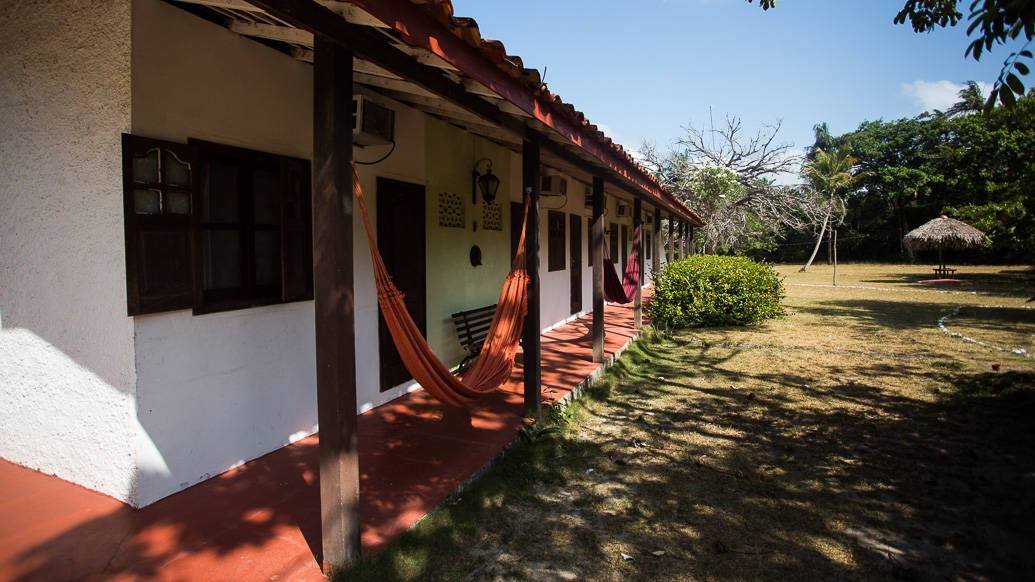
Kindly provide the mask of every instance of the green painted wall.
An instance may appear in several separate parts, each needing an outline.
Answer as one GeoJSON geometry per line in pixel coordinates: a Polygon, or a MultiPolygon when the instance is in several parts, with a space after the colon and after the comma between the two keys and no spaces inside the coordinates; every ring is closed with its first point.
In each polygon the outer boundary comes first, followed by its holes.
{"type": "MultiPolygon", "coordinates": [[[[458,363],[466,353],[459,347],[451,313],[496,303],[510,265],[510,165],[511,151],[435,118],[427,117],[425,127],[426,169],[427,294],[427,336],[429,344],[442,361],[448,365],[458,363]],[[483,158],[491,158],[493,172],[501,181],[496,200],[501,208],[502,230],[494,231],[483,228],[484,203],[479,195],[478,203],[472,205],[471,196],[472,171],[476,161],[483,158]],[[464,204],[465,228],[445,227],[439,225],[439,195],[443,192],[459,195],[464,204]],[[475,267],[470,264],[470,249],[477,244],[482,250],[482,266],[475,267]],[[477,221],[477,232],[471,225],[477,221]]],[[[484,162],[478,167],[483,173],[486,166],[484,162]]]]}

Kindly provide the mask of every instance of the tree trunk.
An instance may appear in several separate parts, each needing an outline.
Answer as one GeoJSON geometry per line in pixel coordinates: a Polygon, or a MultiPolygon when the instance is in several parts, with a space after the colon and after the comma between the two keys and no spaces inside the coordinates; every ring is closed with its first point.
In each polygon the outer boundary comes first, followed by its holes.
{"type": "Polygon", "coordinates": [[[833,256],[833,271],[832,282],[833,286],[837,286],[836,280],[837,274],[837,230],[835,227],[832,231],[832,237],[828,240],[832,240],[833,256]]]}
{"type": "Polygon", "coordinates": [[[833,264],[833,242],[832,237],[828,236],[827,239],[827,264],[829,265],[833,264]]]}
{"type": "Polygon", "coordinates": [[[902,202],[901,195],[895,195],[895,209],[898,216],[899,228],[898,238],[900,246],[900,252],[909,255],[911,262],[913,259],[913,254],[911,250],[905,246],[903,241],[905,234],[909,232],[908,224],[902,202]]]}
{"type": "Polygon", "coordinates": [[[829,209],[825,218],[814,249],[806,264],[798,272],[806,272],[813,262],[821,245],[830,217],[831,212],[829,209]]]}

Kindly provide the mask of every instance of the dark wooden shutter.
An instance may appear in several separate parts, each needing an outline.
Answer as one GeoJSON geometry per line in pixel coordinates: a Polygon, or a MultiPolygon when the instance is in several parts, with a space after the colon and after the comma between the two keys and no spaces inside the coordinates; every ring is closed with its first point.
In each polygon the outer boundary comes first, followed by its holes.
{"type": "Polygon", "coordinates": [[[628,225],[622,223],[621,228],[621,239],[619,243],[620,247],[621,263],[621,269],[624,273],[628,260],[628,253],[629,255],[628,243],[630,239],[628,225]]]}
{"type": "Polygon", "coordinates": [[[619,235],[618,224],[614,223],[610,223],[610,249],[609,247],[611,259],[613,263],[618,263],[620,256],[620,251],[618,246],[619,240],[619,235]]]}
{"type": "Polygon", "coordinates": [[[593,243],[592,226],[593,221],[592,217],[587,217],[586,222],[586,231],[588,239],[587,240],[587,267],[592,267],[592,257],[593,253],[592,248],[593,243]]]}
{"type": "Polygon", "coordinates": [[[283,261],[282,268],[283,302],[313,299],[312,243],[311,226],[312,222],[311,209],[311,163],[307,160],[285,157],[281,157],[282,257],[283,261]]]}
{"type": "Polygon", "coordinates": [[[124,204],[128,315],[134,315],[189,308],[193,301],[193,260],[192,217],[196,211],[197,157],[195,149],[191,146],[123,134],[124,204]],[[149,168],[152,155],[154,160],[153,173],[149,168]]]}
{"type": "Polygon", "coordinates": [[[551,210],[548,214],[548,271],[558,271],[563,270],[567,267],[566,263],[565,232],[565,213],[551,210]]]}

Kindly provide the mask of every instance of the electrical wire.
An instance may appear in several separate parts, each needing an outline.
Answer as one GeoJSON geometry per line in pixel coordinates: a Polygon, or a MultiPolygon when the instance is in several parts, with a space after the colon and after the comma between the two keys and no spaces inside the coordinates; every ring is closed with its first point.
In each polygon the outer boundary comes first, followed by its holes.
{"type": "Polygon", "coordinates": [[[362,162],[356,161],[356,165],[361,166],[373,166],[376,164],[380,164],[385,161],[392,152],[395,151],[395,140],[391,140],[391,149],[389,149],[387,153],[378,158],[373,162],[362,162]]]}

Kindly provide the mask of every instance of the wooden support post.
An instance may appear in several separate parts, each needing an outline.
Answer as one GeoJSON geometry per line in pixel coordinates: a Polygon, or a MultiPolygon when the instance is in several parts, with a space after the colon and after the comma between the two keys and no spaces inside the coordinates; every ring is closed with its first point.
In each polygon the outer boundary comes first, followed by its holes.
{"type": "Polygon", "coordinates": [[[680,251],[680,259],[684,259],[687,255],[686,248],[686,237],[687,225],[686,221],[681,220],[680,223],[679,249],[680,251]]]}
{"type": "Polygon", "coordinates": [[[635,237],[634,246],[638,251],[636,258],[637,263],[636,268],[639,274],[634,300],[634,325],[636,329],[642,327],[642,291],[644,272],[644,261],[643,244],[644,238],[642,230],[642,207],[641,198],[634,198],[633,209],[633,228],[635,237]]]}
{"type": "Polygon", "coordinates": [[[540,314],[539,241],[540,148],[538,144],[526,139],[523,143],[522,156],[522,191],[531,198],[526,233],[526,264],[529,277],[527,301],[528,309],[524,325],[523,346],[524,395],[524,410],[533,412],[538,420],[541,414],[541,350],[540,342],[541,318],[540,314]]]}
{"type": "Polygon", "coordinates": [[[598,363],[603,363],[605,359],[604,300],[603,289],[604,269],[603,256],[604,234],[604,179],[594,176],[592,186],[592,214],[593,218],[591,230],[592,290],[593,312],[592,328],[593,346],[593,362],[598,363]]]}
{"type": "Polygon", "coordinates": [[[660,271],[662,263],[663,246],[661,228],[661,210],[656,207],[654,216],[653,233],[652,232],[654,248],[652,270],[656,271],[660,271]]]}
{"type": "Polygon", "coordinates": [[[319,436],[319,470],[322,535],[322,566],[325,571],[346,566],[360,557],[359,470],[357,423],[353,265],[352,131],[353,55],[351,51],[317,34],[315,41],[314,64],[313,224],[314,293],[319,436]]]}
{"type": "Polygon", "coordinates": [[[692,224],[689,228],[688,242],[689,254],[692,256],[696,254],[696,251],[694,243],[694,238],[695,230],[692,224]]]}
{"type": "Polygon", "coordinates": [[[682,228],[683,224],[681,220],[676,221],[673,243],[675,259],[677,261],[682,259],[682,228]]]}
{"type": "Polygon", "coordinates": [[[668,263],[672,263],[674,258],[674,246],[675,242],[674,231],[675,225],[674,218],[671,214],[668,219],[668,227],[666,251],[667,261],[668,263]]]}

